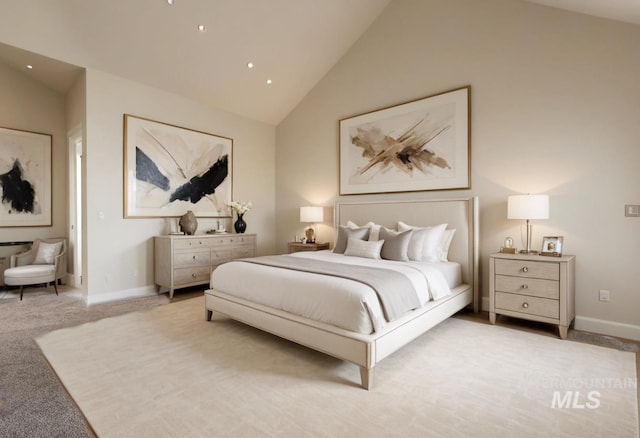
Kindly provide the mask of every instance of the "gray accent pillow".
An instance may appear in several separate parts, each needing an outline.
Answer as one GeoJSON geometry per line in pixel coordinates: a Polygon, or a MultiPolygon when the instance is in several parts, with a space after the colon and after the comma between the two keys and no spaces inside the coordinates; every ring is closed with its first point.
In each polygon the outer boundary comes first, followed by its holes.
{"type": "Polygon", "coordinates": [[[408,253],[409,245],[414,230],[410,230],[398,233],[389,230],[384,227],[381,227],[380,234],[380,240],[384,240],[384,243],[382,247],[381,254],[382,259],[401,261],[409,261],[408,253]]]}
{"type": "Polygon", "coordinates": [[[344,254],[349,239],[367,240],[369,236],[369,228],[359,228],[353,229],[343,226],[339,226],[338,233],[334,247],[333,252],[336,253],[344,254]]]}

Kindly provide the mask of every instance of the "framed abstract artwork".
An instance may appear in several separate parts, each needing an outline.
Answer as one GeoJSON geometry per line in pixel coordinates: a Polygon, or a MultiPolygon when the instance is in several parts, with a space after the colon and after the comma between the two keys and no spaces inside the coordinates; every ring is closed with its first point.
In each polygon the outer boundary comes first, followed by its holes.
{"type": "Polygon", "coordinates": [[[0,211],[0,227],[51,226],[52,222],[51,156],[52,142],[52,135],[5,128],[0,128],[0,186],[1,194],[0,211]]]}
{"type": "Polygon", "coordinates": [[[151,120],[124,113],[124,218],[157,217],[178,217],[190,210],[198,217],[229,217],[229,212],[224,204],[232,200],[232,139],[151,120]]]}
{"type": "Polygon", "coordinates": [[[340,195],[416,191],[464,189],[470,188],[470,87],[468,86],[417,100],[340,120],[340,195]]]}

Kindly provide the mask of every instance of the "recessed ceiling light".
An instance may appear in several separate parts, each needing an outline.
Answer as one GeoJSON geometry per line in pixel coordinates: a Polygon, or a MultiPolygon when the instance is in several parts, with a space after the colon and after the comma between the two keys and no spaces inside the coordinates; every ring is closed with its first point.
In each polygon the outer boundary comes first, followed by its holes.
{"type": "Polygon", "coordinates": [[[174,4],[174,0],[167,0],[167,2],[169,5],[173,5],[174,4]]]}
{"type": "Polygon", "coordinates": [[[252,62],[248,62],[247,65],[248,68],[251,69],[255,66],[254,65],[252,62]]]}
{"type": "Polygon", "coordinates": [[[271,79],[267,79],[266,82],[267,86],[268,85],[272,84],[272,80],[271,79]]]}
{"type": "Polygon", "coordinates": [[[33,66],[30,64],[29,63],[26,67],[29,69],[33,69],[33,66]]]}
{"type": "Polygon", "coordinates": [[[206,26],[201,24],[199,25],[198,26],[198,30],[201,32],[205,32],[206,30],[206,26]]]}

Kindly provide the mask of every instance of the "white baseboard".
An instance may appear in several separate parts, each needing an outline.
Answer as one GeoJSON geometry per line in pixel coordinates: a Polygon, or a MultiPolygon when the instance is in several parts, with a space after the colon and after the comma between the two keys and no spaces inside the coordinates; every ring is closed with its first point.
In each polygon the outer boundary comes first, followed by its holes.
{"type": "Polygon", "coordinates": [[[618,337],[633,340],[640,341],[640,326],[623,323],[580,316],[576,316],[575,321],[575,329],[595,333],[618,337]]]}
{"type": "MultiPolygon", "coordinates": [[[[574,325],[574,329],[589,332],[633,340],[640,341],[640,326],[593,318],[581,316],[576,316],[574,325]]],[[[489,297],[482,297],[481,302],[481,310],[485,311],[489,311],[489,297]]]]}
{"type": "Polygon", "coordinates": [[[143,287],[135,288],[96,295],[88,294],[86,301],[88,305],[93,305],[103,303],[143,297],[159,295],[154,285],[149,285],[143,287]]]}

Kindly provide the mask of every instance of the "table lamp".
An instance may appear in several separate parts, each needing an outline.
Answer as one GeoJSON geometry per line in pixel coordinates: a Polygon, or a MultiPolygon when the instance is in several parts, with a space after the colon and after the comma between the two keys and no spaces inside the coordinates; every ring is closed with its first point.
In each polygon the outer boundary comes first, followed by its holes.
{"type": "Polygon", "coordinates": [[[300,208],[300,222],[306,223],[310,223],[314,224],[314,225],[306,229],[305,232],[306,241],[309,243],[316,243],[316,234],[313,226],[315,226],[315,223],[323,221],[323,207],[317,206],[304,206],[300,208]]]}
{"type": "Polygon", "coordinates": [[[508,196],[508,219],[515,219],[526,220],[527,236],[526,249],[519,252],[526,254],[536,254],[539,252],[531,250],[532,228],[530,220],[537,219],[549,219],[549,200],[548,195],[528,195],[514,195],[508,196]]]}

